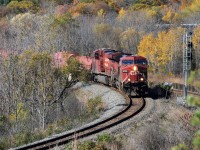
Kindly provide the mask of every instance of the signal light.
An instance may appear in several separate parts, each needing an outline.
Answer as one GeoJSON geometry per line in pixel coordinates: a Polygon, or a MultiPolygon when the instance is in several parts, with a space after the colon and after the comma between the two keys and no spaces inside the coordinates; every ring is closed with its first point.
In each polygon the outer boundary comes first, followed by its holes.
{"type": "Polygon", "coordinates": [[[137,71],[138,70],[137,66],[133,66],[133,71],[137,71]]]}
{"type": "Polygon", "coordinates": [[[130,78],[128,78],[129,83],[130,82],[130,78]]]}

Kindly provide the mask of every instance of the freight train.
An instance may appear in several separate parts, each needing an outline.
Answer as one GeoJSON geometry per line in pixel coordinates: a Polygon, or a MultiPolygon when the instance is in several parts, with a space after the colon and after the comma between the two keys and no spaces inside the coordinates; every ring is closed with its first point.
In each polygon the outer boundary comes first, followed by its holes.
{"type": "Polygon", "coordinates": [[[114,50],[112,49],[104,48],[102,49],[94,50],[91,67],[91,72],[93,80],[96,81],[101,82],[108,85],[116,87],[120,90],[121,90],[125,89],[130,91],[134,91],[140,94],[144,94],[147,93],[148,89],[147,76],[147,70],[148,68],[147,59],[141,56],[137,56],[119,51],[114,50]]]}
{"type": "MultiPolygon", "coordinates": [[[[147,83],[148,75],[147,73],[148,67],[147,59],[144,57],[130,54],[108,48],[102,48],[94,51],[92,57],[82,56],[81,56],[74,54],[70,54],[69,57],[76,57],[83,65],[87,69],[91,72],[92,80],[96,82],[100,82],[117,88],[120,90],[124,90],[132,92],[133,91],[143,95],[143,94],[147,94],[148,90],[148,81],[147,83]]],[[[59,55],[57,52],[56,58],[61,57],[61,52],[59,55]]]]}

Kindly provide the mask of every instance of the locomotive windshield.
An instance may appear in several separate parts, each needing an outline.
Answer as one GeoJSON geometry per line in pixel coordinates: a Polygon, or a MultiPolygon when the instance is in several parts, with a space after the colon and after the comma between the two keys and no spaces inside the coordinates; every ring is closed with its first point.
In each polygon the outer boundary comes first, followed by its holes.
{"type": "Polygon", "coordinates": [[[135,64],[147,65],[147,61],[143,59],[139,59],[141,60],[135,60],[134,63],[135,64]]]}
{"type": "Polygon", "coordinates": [[[132,60],[122,60],[122,65],[126,65],[133,64],[134,61],[132,60]]]}

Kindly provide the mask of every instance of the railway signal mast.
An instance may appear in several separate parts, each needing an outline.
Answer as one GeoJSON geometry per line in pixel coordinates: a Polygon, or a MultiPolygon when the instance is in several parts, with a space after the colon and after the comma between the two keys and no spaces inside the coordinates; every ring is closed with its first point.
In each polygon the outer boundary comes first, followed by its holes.
{"type": "Polygon", "coordinates": [[[185,84],[184,82],[183,97],[185,101],[187,97],[187,87],[188,89],[187,85],[188,87],[187,83],[189,72],[191,68],[192,51],[192,32],[186,32],[186,33],[183,37],[183,69],[185,81],[184,80],[185,84]]]}

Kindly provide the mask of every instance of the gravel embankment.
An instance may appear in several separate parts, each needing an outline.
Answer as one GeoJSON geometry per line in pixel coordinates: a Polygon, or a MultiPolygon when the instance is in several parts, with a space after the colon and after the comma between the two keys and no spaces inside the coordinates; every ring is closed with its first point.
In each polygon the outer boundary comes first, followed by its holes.
{"type": "Polygon", "coordinates": [[[83,101],[87,101],[89,99],[94,98],[98,96],[99,96],[103,99],[102,100],[104,106],[104,110],[102,114],[101,114],[99,118],[87,124],[87,125],[85,126],[90,125],[105,119],[111,116],[112,116],[118,112],[123,109],[123,105],[125,104],[125,100],[124,96],[123,96],[119,93],[113,90],[112,89],[102,85],[97,84],[93,84],[89,85],[89,84],[84,85],[79,83],[79,84],[75,86],[76,88],[79,87],[77,91],[76,90],[76,95],[79,100],[85,102],[83,101]]]}
{"type": "Polygon", "coordinates": [[[123,135],[128,136],[129,136],[130,132],[131,129],[133,125],[141,124],[140,123],[140,121],[145,119],[149,118],[149,116],[153,114],[154,112],[155,114],[155,101],[150,98],[146,98],[145,101],[146,99],[146,105],[144,109],[145,110],[143,110],[138,114],[132,118],[131,118],[128,120],[124,121],[124,122],[109,129],[107,129],[103,131],[100,133],[98,133],[94,135],[89,136],[79,141],[90,140],[95,140],[98,135],[105,133],[109,133],[109,134],[113,133],[115,134],[119,134],[123,133],[123,135]]]}
{"type": "MultiPolygon", "coordinates": [[[[125,98],[119,93],[105,86],[97,84],[87,84],[77,83],[73,88],[77,95],[76,95],[79,100],[83,102],[86,101],[91,98],[96,98],[94,97],[100,96],[102,99],[102,101],[104,104],[105,111],[101,114],[99,118],[87,124],[83,125],[80,126],[80,127],[63,132],[59,134],[54,135],[41,140],[40,141],[45,141],[45,140],[60,136],[61,135],[75,131],[83,128],[96,123],[105,119],[115,114],[121,110],[123,109],[123,105],[125,104],[125,98]]],[[[35,143],[40,142],[38,141],[37,141],[33,143],[35,143]]]]}

